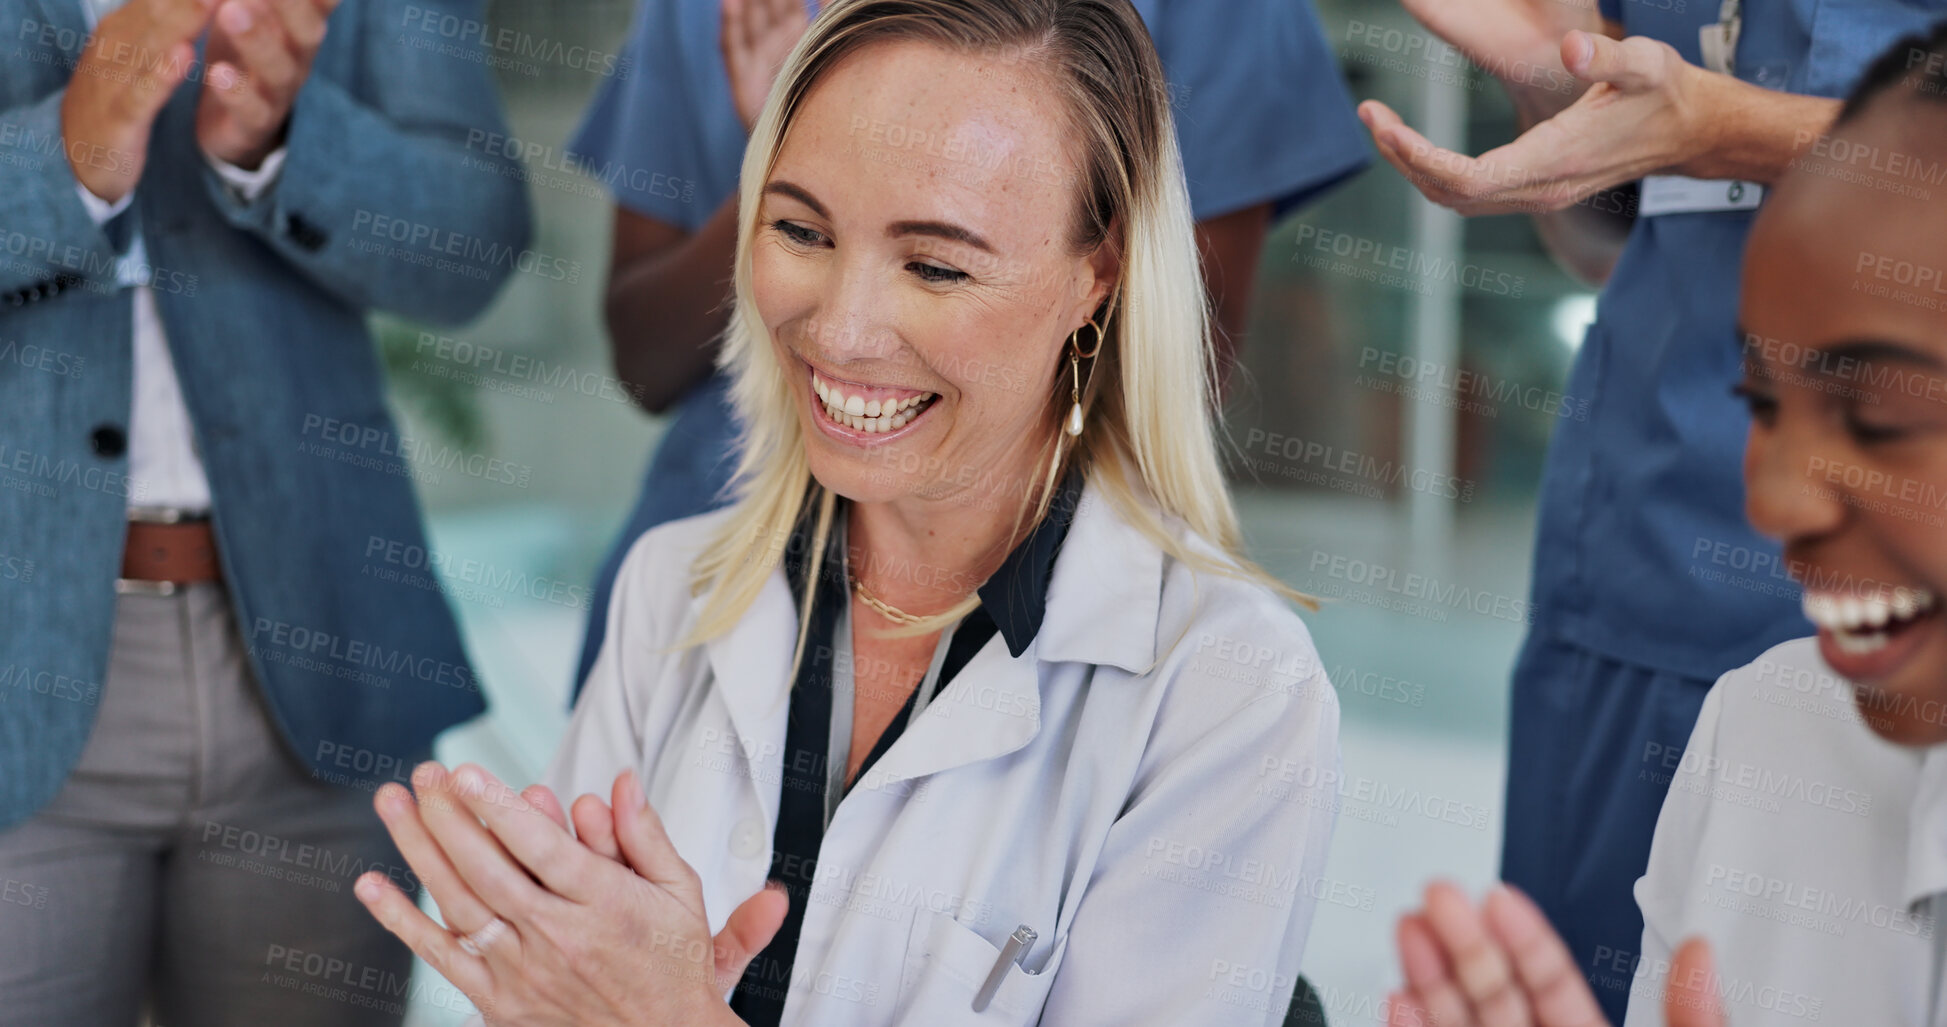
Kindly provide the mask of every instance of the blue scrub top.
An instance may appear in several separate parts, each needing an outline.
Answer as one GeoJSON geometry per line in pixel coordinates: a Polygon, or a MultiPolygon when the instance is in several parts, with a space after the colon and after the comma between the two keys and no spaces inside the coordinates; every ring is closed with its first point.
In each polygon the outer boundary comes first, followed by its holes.
{"type": "MultiPolygon", "coordinates": [[[[1637,219],[1573,368],[1567,392],[1593,400],[1587,421],[1561,421],[1544,472],[1534,573],[1536,626],[1610,658],[1709,681],[1783,640],[1812,633],[1776,545],[1756,534],[1745,522],[1741,464],[1749,417],[1729,391],[1739,378],[1741,347],[1735,330],[1743,248],[1755,211],[1673,214],[1637,219]]],[[[1879,51],[1947,13],[1947,0],[1746,0],[1734,69],[1739,78],[1772,89],[1831,97],[1844,96],[1879,51]]],[[[1629,32],[1669,42],[1691,63],[1700,64],[1699,28],[1718,19],[1718,0],[1602,0],[1601,11],[1629,32]]]]}

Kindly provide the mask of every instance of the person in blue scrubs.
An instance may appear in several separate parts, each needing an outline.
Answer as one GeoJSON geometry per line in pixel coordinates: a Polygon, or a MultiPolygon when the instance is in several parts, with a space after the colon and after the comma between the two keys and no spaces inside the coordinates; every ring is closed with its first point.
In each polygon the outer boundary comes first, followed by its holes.
{"type": "MultiPolygon", "coordinates": [[[[574,688],[577,695],[601,645],[615,575],[630,544],[658,524],[722,506],[734,463],[735,426],[723,376],[714,372],[717,333],[723,328],[734,245],[735,190],[748,132],[775,69],[817,8],[806,0],[643,0],[626,50],[631,70],[604,83],[570,146],[584,170],[609,186],[618,206],[606,310],[618,375],[649,412],[674,414],[644,479],[636,507],[599,573],[574,688]]],[[[1226,365],[1244,325],[1259,249],[1270,223],[1362,170],[1371,156],[1331,49],[1307,0],[1232,0],[1219,18],[1200,0],[1133,0],[1156,42],[1176,101],[1176,124],[1226,365]]]]}
{"type": "Polygon", "coordinates": [[[1430,198],[1468,214],[1528,212],[1563,264],[1605,285],[1566,390],[1592,399],[1589,419],[1558,424],[1542,478],[1533,583],[1534,622],[1514,672],[1502,876],[1533,896],[1564,937],[1612,1022],[1622,1022],[1643,931],[1631,887],[1644,871],[1657,816],[1706,692],[1717,677],[1783,641],[1811,633],[1777,547],[1747,527],[1740,470],[1748,416],[1731,394],[1743,355],[1735,324],[1743,243],[1766,185],[1797,161],[1823,161],[1819,140],[1839,108],[1839,98],[1887,44],[1941,16],[1947,0],[1708,0],[1600,0],[1600,20],[1578,5],[1507,0],[1405,0],[1421,21],[1503,80],[1526,131],[1510,144],[1474,159],[1433,146],[1378,103],[1360,107],[1382,154],[1430,198]],[[1633,205],[1609,189],[1642,178],[1633,205]],[[1612,214],[1631,205],[1635,215],[1624,235],[1612,214]]]}

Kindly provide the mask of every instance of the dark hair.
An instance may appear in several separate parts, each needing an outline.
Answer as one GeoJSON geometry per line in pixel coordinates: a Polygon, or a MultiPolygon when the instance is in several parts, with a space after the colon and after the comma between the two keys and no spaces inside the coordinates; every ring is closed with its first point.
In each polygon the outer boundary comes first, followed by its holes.
{"type": "Polygon", "coordinates": [[[1896,42],[1871,64],[1845,102],[1834,124],[1845,124],[1857,119],[1873,101],[1888,92],[1899,91],[1906,99],[1947,103],[1947,20],[1942,20],[1926,32],[1912,34],[1896,42]]]}

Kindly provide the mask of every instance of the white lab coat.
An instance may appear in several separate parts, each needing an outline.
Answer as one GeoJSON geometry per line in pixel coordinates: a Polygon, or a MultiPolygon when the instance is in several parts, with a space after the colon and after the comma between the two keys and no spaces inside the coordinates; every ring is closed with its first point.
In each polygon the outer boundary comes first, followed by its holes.
{"type": "MultiPolygon", "coordinates": [[[[1161,1025],[1282,1023],[1317,897],[1333,891],[1321,878],[1336,808],[1338,703],[1303,624],[1284,602],[1254,584],[1192,571],[1167,557],[1088,487],[1050,578],[1046,617],[1030,649],[1015,659],[997,635],[956,675],[838,807],[824,839],[787,998],[785,1025],[1161,1025]],[[1009,934],[1025,923],[1040,936],[983,1014],[970,1005],[1009,934]]],[[[678,851],[701,875],[711,931],[766,881],[778,811],[791,659],[799,618],[780,568],[733,631],[699,648],[669,652],[702,609],[688,589],[690,563],[723,519],[720,512],[660,526],[633,546],[616,584],[606,642],[547,779],[566,802],[585,792],[606,796],[615,774],[634,766],[678,851]]]]}

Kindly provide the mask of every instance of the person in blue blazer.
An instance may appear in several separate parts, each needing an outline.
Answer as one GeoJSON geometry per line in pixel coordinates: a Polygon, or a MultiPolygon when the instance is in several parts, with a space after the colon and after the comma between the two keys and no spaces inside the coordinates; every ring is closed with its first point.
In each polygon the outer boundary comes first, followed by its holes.
{"type": "Polygon", "coordinates": [[[529,251],[529,205],[513,168],[467,147],[469,133],[505,131],[480,42],[481,5],[467,0],[0,0],[0,527],[0,945],[0,1025],[132,1026],[145,1008],[158,1024],[317,1026],[398,1022],[411,963],[348,894],[352,878],[374,868],[415,887],[366,805],[371,791],[428,754],[435,734],[484,707],[445,598],[384,573],[390,549],[425,545],[406,458],[440,451],[401,434],[388,415],[366,315],[378,309],[429,322],[460,323],[482,310],[512,272],[565,275],[565,263],[529,251]]]}

